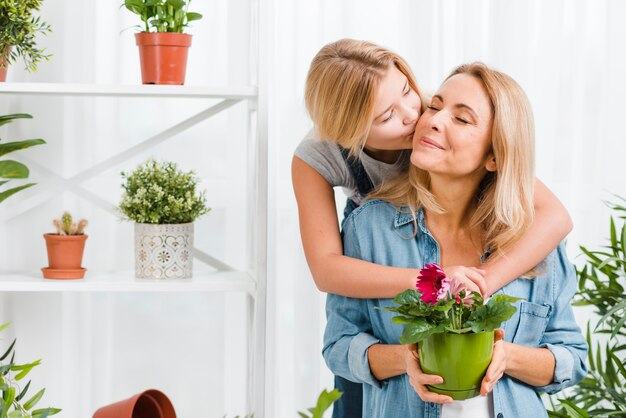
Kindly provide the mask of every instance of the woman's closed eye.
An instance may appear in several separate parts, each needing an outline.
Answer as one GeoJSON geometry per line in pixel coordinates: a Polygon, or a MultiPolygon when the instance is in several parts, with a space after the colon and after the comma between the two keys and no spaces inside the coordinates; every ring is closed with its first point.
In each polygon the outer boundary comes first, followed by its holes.
{"type": "Polygon", "coordinates": [[[468,124],[471,123],[467,120],[461,117],[455,117],[455,119],[459,122],[463,124],[468,124]]]}

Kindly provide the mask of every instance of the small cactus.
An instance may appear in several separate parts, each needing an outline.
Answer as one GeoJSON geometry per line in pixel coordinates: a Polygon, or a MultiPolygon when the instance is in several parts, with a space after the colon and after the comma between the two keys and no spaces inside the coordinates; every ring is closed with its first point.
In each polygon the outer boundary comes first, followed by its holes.
{"type": "Polygon", "coordinates": [[[69,212],[64,212],[61,219],[54,219],[53,223],[59,235],[84,235],[84,230],[88,224],[87,220],[83,219],[74,224],[72,216],[69,212]]]}

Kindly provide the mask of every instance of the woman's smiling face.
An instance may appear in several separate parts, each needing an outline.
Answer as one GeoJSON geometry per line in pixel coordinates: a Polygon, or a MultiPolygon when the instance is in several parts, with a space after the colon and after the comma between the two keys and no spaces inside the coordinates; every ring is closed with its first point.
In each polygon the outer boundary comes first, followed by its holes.
{"type": "Polygon", "coordinates": [[[431,104],[417,122],[413,139],[413,151],[411,157],[412,164],[432,174],[459,177],[474,174],[482,176],[488,171],[495,171],[496,167],[491,148],[491,132],[493,121],[493,108],[482,81],[475,77],[467,74],[457,74],[446,80],[432,99],[431,104]]]}

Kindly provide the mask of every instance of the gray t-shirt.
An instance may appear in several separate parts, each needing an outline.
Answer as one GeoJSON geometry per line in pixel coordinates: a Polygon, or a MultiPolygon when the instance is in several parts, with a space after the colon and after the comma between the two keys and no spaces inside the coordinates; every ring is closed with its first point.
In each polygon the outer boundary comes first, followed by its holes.
{"type": "MultiPolygon", "coordinates": [[[[314,130],[310,130],[296,149],[294,154],[321,174],[332,187],[342,187],[347,195],[359,205],[363,198],[358,194],[356,182],[352,175],[348,166],[344,160],[338,145],[332,142],[318,139],[315,135],[314,130]]],[[[411,151],[406,149],[394,163],[387,163],[379,161],[362,152],[359,157],[365,170],[375,187],[387,180],[394,178],[407,169],[411,151]]]]}

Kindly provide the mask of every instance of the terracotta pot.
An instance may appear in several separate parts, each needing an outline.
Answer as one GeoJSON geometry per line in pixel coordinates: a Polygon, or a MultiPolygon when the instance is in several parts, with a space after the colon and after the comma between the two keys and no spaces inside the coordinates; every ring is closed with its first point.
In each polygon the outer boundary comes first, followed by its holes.
{"type": "Polygon", "coordinates": [[[84,277],[85,269],[81,267],[85,243],[88,237],[87,235],[74,235],[44,234],[48,256],[49,267],[42,269],[45,278],[64,279],[75,279],[84,277]]]}
{"type": "Polygon", "coordinates": [[[128,399],[105,406],[99,409],[94,413],[93,418],[176,418],[176,414],[172,403],[164,393],[154,390],[147,390],[128,399]]]}
{"type": "Polygon", "coordinates": [[[192,35],[177,33],[154,33],[143,32],[135,34],[137,44],[139,49],[142,77],[142,84],[159,84],[184,85],[186,69],[188,50],[191,44],[192,35]]]}
{"type": "Polygon", "coordinates": [[[481,333],[468,333],[464,334],[446,333],[434,334],[418,343],[420,362],[423,373],[437,375],[443,377],[445,383],[437,385],[428,385],[429,391],[450,396],[455,400],[463,400],[480,395],[480,385],[492,358],[494,339],[494,332],[483,332],[481,333]]]}
{"type": "Polygon", "coordinates": [[[7,60],[8,62],[8,55],[10,54],[12,47],[10,46],[3,52],[5,53],[0,54],[0,82],[5,82],[6,80],[8,65],[7,60]]]}

